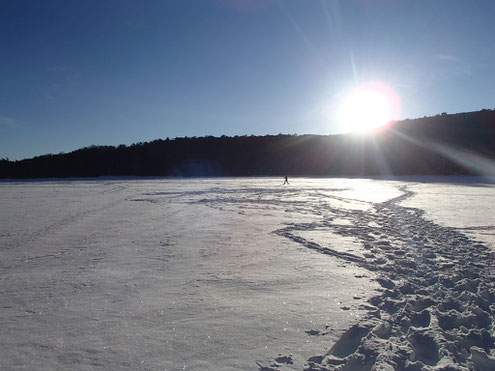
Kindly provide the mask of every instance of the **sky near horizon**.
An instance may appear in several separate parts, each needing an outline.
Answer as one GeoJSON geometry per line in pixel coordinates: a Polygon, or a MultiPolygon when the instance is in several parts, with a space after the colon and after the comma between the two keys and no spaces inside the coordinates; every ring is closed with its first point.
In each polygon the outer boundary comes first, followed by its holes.
{"type": "Polygon", "coordinates": [[[413,118],[445,112],[453,113],[495,108],[495,0],[313,0],[43,0],[0,0],[0,158],[21,159],[48,153],[68,152],[85,146],[129,144],[169,137],[214,135],[315,134],[333,134],[346,132],[334,115],[343,97],[356,86],[372,82],[384,84],[395,92],[401,102],[396,119],[413,118]]]}

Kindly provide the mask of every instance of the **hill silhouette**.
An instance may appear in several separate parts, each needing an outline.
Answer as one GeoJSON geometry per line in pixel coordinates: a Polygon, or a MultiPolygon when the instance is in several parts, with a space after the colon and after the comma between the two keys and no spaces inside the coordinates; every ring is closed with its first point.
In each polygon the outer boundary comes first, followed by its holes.
{"type": "Polygon", "coordinates": [[[495,110],[484,110],[475,112],[442,115],[393,122],[372,134],[310,135],[283,135],[216,137],[187,137],[116,146],[90,146],[65,154],[50,154],[18,161],[0,160],[0,178],[94,177],[99,176],[201,176],[332,175],[341,176],[495,174],[495,110]]]}

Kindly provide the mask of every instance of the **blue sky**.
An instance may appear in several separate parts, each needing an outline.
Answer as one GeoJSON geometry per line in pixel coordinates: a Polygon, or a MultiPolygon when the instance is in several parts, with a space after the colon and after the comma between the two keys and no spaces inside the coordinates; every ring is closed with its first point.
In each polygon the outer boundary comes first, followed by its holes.
{"type": "Polygon", "coordinates": [[[297,133],[331,134],[345,131],[332,116],[340,96],[353,86],[370,81],[383,82],[395,90],[402,102],[398,119],[420,117],[444,112],[455,113],[495,107],[495,21],[495,1],[417,0],[404,1],[390,0],[265,0],[0,0],[0,158],[20,159],[47,153],[66,152],[94,144],[118,145],[169,137],[186,136],[297,133]]]}

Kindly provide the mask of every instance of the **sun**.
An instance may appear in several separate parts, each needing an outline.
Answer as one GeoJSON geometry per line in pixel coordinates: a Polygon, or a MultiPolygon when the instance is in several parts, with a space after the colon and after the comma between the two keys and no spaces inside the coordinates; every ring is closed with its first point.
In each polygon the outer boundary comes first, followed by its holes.
{"type": "Polygon", "coordinates": [[[337,113],[337,120],[345,132],[367,132],[384,125],[397,118],[399,106],[399,100],[397,94],[388,86],[382,83],[366,83],[357,87],[345,95],[340,103],[337,113]]]}

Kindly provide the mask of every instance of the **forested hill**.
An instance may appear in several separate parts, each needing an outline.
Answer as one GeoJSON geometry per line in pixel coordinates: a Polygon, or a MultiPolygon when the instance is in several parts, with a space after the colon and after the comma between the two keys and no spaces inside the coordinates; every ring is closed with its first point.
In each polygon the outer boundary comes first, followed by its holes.
{"type": "Polygon", "coordinates": [[[47,155],[19,161],[0,160],[0,178],[94,177],[99,176],[216,176],[313,175],[365,176],[380,175],[440,175],[463,174],[495,174],[495,111],[491,110],[450,115],[445,114],[417,119],[395,122],[373,134],[363,135],[350,134],[325,136],[317,135],[286,135],[180,138],[161,140],[127,146],[90,146],[67,154],[47,155]]]}

